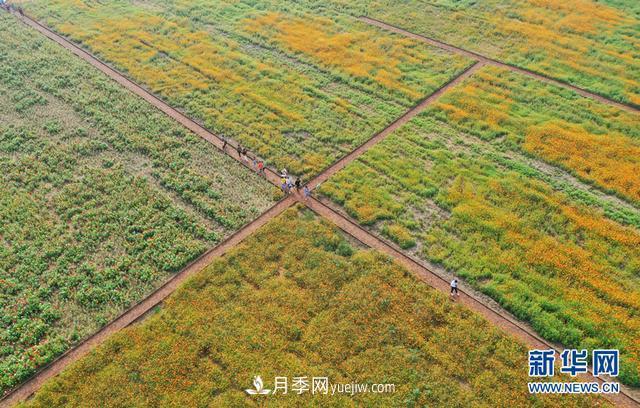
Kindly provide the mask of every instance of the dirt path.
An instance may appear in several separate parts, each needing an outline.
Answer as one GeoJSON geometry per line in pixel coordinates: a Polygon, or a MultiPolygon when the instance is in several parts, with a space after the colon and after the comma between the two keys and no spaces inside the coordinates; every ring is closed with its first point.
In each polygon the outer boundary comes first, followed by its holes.
{"type": "Polygon", "coordinates": [[[363,154],[379,142],[388,136],[400,127],[408,122],[444,93],[471,75],[483,66],[484,62],[476,62],[460,74],[452,79],[426,98],[413,108],[397,119],[347,155],[340,159],[330,166],[308,183],[310,189],[313,189],[363,154]]]}
{"type": "Polygon", "coordinates": [[[603,96],[559,80],[551,78],[535,72],[499,61],[474,52],[451,45],[429,37],[411,32],[390,24],[369,17],[361,16],[359,20],[368,24],[408,37],[418,40],[439,48],[477,60],[486,64],[500,67],[529,76],[548,83],[565,88],[570,89],[585,97],[593,99],[609,105],[612,105],[630,112],[640,112],[640,109],[628,104],[615,101],[603,96]]]}
{"type": "MultiPolygon", "coordinates": [[[[353,221],[313,198],[304,201],[299,195],[291,195],[276,204],[256,219],[204,254],[170,279],[156,291],[121,315],[102,329],[46,366],[0,401],[0,407],[9,407],[29,397],[46,381],[60,372],[68,365],[82,357],[112,334],[138,320],[169,296],[183,281],[229,250],[270,220],[298,201],[309,207],[319,215],[335,223],[339,228],[359,241],[392,257],[432,287],[448,294],[449,288],[448,282],[391,244],[370,233],[353,221]]],[[[129,80],[117,71],[74,44],[28,17],[16,16],[21,20],[65,48],[87,61],[120,84],[144,99],[198,135],[221,149],[222,139],[158,98],[144,88],[129,80]]],[[[326,169],[309,184],[315,187],[358,157],[416,115],[450,88],[469,76],[486,63],[496,64],[491,60],[471,54],[472,58],[480,60],[457,77],[453,79],[355,150],[326,169]]],[[[511,317],[505,311],[495,310],[462,289],[459,302],[482,315],[486,319],[531,347],[556,349],[523,323],[511,317]]],[[[618,395],[606,396],[615,404],[621,406],[639,406],[637,402],[624,392],[618,395]]],[[[266,168],[267,178],[273,185],[279,185],[279,176],[272,168],[266,168]]],[[[246,166],[230,145],[225,152],[246,166]]],[[[594,381],[594,377],[586,377],[584,381],[594,381]]]]}
{"type": "Polygon", "coordinates": [[[16,388],[2,400],[0,400],[0,407],[10,407],[26,399],[41,387],[47,380],[61,372],[65,367],[81,358],[111,335],[136,321],[162,302],[170,295],[188,278],[201,270],[211,263],[214,259],[223,255],[269,221],[280,214],[296,202],[294,196],[290,196],[277,203],[253,221],[242,228],[218,245],[206,252],[168,280],[159,288],[146,298],[124,312],[110,323],[97,332],[66,352],[51,363],[40,370],[28,380],[16,388]]]}

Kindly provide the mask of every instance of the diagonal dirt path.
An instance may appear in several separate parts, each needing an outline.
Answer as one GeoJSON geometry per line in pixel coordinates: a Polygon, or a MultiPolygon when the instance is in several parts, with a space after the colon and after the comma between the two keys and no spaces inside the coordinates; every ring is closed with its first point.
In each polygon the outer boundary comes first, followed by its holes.
{"type": "MultiPolygon", "coordinates": [[[[306,206],[322,217],[330,221],[343,231],[367,246],[386,254],[413,273],[421,280],[433,288],[448,294],[450,289],[449,282],[435,272],[426,267],[423,263],[406,254],[394,244],[380,238],[367,231],[356,222],[348,217],[341,214],[315,198],[311,197],[303,201],[306,206]]],[[[459,296],[456,301],[477,313],[490,322],[518,339],[531,349],[555,349],[557,358],[559,360],[561,348],[548,342],[536,334],[534,330],[505,311],[498,307],[490,307],[480,298],[475,296],[472,292],[459,287],[459,296]]],[[[631,394],[632,390],[627,390],[625,386],[621,386],[621,392],[617,394],[607,394],[603,396],[619,407],[640,407],[640,401],[631,394]]],[[[581,382],[592,382],[596,381],[601,384],[615,379],[594,377],[586,374],[578,377],[581,382]]]]}
{"type": "Polygon", "coordinates": [[[496,60],[474,52],[422,35],[414,33],[388,23],[368,17],[362,16],[357,19],[363,22],[428,44],[445,50],[477,60],[486,64],[500,67],[529,76],[554,85],[572,90],[584,97],[590,98],[606,104],[611,105],[630,112],[640,112],[640,109],[629,104],[618,102],[576,86],[535,72],[496,60]]]}
{"type": "MultiPolygon", "coordinates": [[[[304,199],[296,194],[285,198],[217,246],[209,250],[170,279],[156,291],[128,310],[102,329],[46,366],[24,383],[14,389],[0,401],[0,407],[9,407],[29,397],[48,379],[56,375],[69,364],[77,360],[114,333],[142,318],[154,307],[160,304],[187,278],[196,273],[272,219],[297,202],[304,204],[319,215],[331,221],[345,232],[368,246],[387,254],[414,273],[422,280],[434,288],[449,293],[448,282],[416,260],[408,256],[392,244],[372,234],[353,221],[314,198],[304,199]]],[[[74,44],[29,17],[16,15],[22,21],[90,63],[95,67],[220,149],[223,143],[222,139],[158,98],[144,88],[129,80],[117,71],[74,44]]],[[[315,187],[358,157],[416,115],[451,87],[470,75],[486,63],[495,64],[496,62],[474,54],[468,54],[478,61],[424,100],[355,150],[326,169],[310,183],[310,187],[315,187]]],[[[542,348],[556,348],[541,338],[531,329],[502,310],[496,310],[466,291],[461,290],[459,301],[505,331],[513,335],[531,347],[542,348]]],[[[622,394],[605,396],[620,406],[638,406],[639,402],[632,397],[623,389],[622,394]]],[[[266,168],[266,177],[273,185],[279,185],[279,175],[272,168],[266,168]]],[[[246,166],[232,147],[224,152],[246,166]]],[[[584,381],[593,381],[593,377],[587,377],[584,381]]]]}
{"type": "MultiPolygon", "coordinates": [[[[15,17],[74,54],[87,62],[130,91],[140,97],[190,130],[194,133],[212,144],[222,151],[223,138],[211,132],[178,110],[172,107],[156,96],[145,88],[127,78],[118,71],[75,44],[50,29],[37,21],[25,15],[13,13],[15,17]]],[[[251,168],[248,164],[244,162],[235,149],[238,143],[228,139],[229,144],[224,151],[227,155],[233,158],[245,166],[251,168]]],[[[268,181],[276,186],[280,186],[279,177],[276,171],[269,167],[265,167],[265,174],[268,181]]],[[[247,152],[252,158],[257,156],[247,152]]]]}
{"type": "Polygon", "coordinates": [[[408,122],[448,90],[470,76],[485,64],[482,62],[476,62],[461,73],[442,86],[429,96],[413,108],[397,119],[378,133],[347,155],[340,159],[330,166],[308,183],[309,188],[313,189],[370,149],[372,147],[395,131],[397,129],[408,122]]]}

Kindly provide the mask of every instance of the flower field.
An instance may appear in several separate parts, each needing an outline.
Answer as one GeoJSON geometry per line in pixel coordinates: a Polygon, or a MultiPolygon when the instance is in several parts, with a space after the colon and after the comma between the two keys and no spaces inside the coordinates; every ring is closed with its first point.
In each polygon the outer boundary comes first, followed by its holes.
{"type": "Polygon", "coordinates": [[[0,214],[0,395],[74,344],[112,319],[124,309],[147,294],[171,274],[262,212],[272,203],[273,189],[268,183],[221,154],[208,143],[193,135],[83,62],[3,12],[0,17],[0,214]]]}
{"type": "Polygon", "coordinates": [[[175,291],[159,311],[140,324],[125,329],[46,384],[25,406],[44,407],[71,406],[382,406],[581,406],[607,406],[603,400],[566,396],[532,396],[527,393],[527,349],[468,310],[446,300],[445,296],[425,286],[388,258],[373,251],[360,249],[308,211],[291,208],[175,291]],[[261,376],[267,388],[273,388],[274,376],[328,376],[331,382],[383,382],[396,384],[396,392],[386,394],[324,395],[307,393],[299,395],[289,389],[288,395],[249,396],[244,392],[257,374],[261,376]]]}
{"type": "Polygon", "coordinates": [[[112,1],[107,4],[93,2],[89,5],[68,0],[29,0],[20,2],[28,11],[62,33],[86,47],[191,116],[200,120],[210,129],[238,140],[279,168],[285,167],[294,174],[315,174],[374,134],[469,65],[470,61],[337,15],[314,16],[301,6],[278,1],[258,1],[251,5],[234,1],[112,1]],[[311,36],[315,45],[308,46],[311,36]]]}
{"type": "Polygon", "coordinates": [[[487,67],[454,89],[430,107],[434,116],[476,136],[503,146],[521,149],[548,162],[564,167],[579,177],[597,185],[605,190],[640,205],[640,114],[630,113],[579,96],[572,92],[495,67],[487,67]]]}
{"type": "Polygon", "coordinates": [[[357,16],[364,15],[381,20],[413,32],[424,35],[572,84],[613,99],[640,107],[640,61],[637,51],[640,47],[638,32],[640,3],[633,0],[608,1],[586,0],[555,1],[549,0],[418,0],[401,2],[386,0],[308,0],[304,2],[320,9],[327,7],[357,16]]]}
{"type": "Polygon", "coordinates": [[[447,269],[475,288],[494,299],[520,319],[529,322],[538,333],[547,339],[572,348],[619,348],[622,354],[620,381],[639,386],[640,348],[637,340],[640,336],[640,210],[576,181],[565,181],[556,175],[556,170],[527,157],[438,121],[428,110],[384,140],[321,186],[319,191],[342,207],[361,223],[413,254],[447,269]]]}
{"type": "Polygon", "coordinates": [[[443,406],[609,406],[597,397],[528,393],[527,347],[509,333],[539,336],[563,349],[620,349],[620,400],[631,400],[640,388],[640,116],[632,107],[640,108],[639,6],[629,0],[416,0],[412,1],[364,0],[14,0],[0,11],[0,396],[7,395],[22,406],[443,406]],[[53,33],[53,29],[211,131],[232,139],[264,159],[270,177],[285,167],[296,181],[313,181],[267,211],[289,188],[276,188],[164,114],[176,112],[155,99],[151,105],[120,86],[122,76],[92,68],[93,59],[53,33]],[[125,316],[137,322],[115,333],[82,358],[78,353],[33,377],[38,370],[131,307],[204,252],[262,214],[261,218],[208,255],[221,256],[181,285],[163,286],[162,297],[179,287],[158,307],[154,296],[125,316]],[[329,377],[332,383],[395,383],[395,393],[377,394],[252,396],[279,377],[329,377]],[[629,106],[614,103],[478,56],[476,61],[418,39],[415,35],[357,16],[367,16],[594,92],[629,106]],[[427,285],[432,273],[446,280],[459,277],[465,294],[459,303],[427,285]],[[399,250],[428,266],[424,283],[391,259],[360,242],[404,259],[399,250]],[[487,322],[467,306],[493,319],[508,310],[525,328],[487,322]],[[343,226],[353,237],[342,234],[330,221],[343,226]]]}

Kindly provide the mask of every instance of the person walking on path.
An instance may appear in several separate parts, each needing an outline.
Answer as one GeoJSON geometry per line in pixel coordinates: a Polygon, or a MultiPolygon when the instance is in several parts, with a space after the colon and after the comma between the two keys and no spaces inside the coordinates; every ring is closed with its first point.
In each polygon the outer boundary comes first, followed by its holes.
{"type": "Polygon", "coordinates": [[[450,284],[451,288],[450,295],[453,296],[457,296],[458,294],[458,282],[457,278],[454,278],[451,282],[450,284]]]}
{"type": "Polygon", "coordinates": [[[303,191],[305,201],[306,200],[310,197],[311,193],[311,192],[308,186],[306,185],[305,184],[303,191]]]}
{"type": "Polygon", "coordinates": [[[288,185],[287,180],[285,177],[281,177],[280,183],[281,181],[281,187],[282,191],[286,194],[288,194],[288,185]]]}
{"type": "Polygon", "coordinates": [[[266,177],[266,175],[264,167],[264,163],[261,159],[258,163],[258,173],[263,176],[266,177]]]}
{"type": "Polygon", "coordinates": [[[222,145],[222,150],[226,152],[226,148],[228,144],[228,141],[226,137],[222,136],[223,146],[222,145]]]}
{"type": "Polygon", "coordinates": [[[237,148],[236,146],[237,155],[238,153],[238,158],[241,158],[242,154],[242,145],[238,143],[237,148]]]}
{"type": "Polygon", "coordinates": [[[301,185],[301,181],[300,178],[297,178],[295,182],[295,187],[297,192],[300,192],[301,185]]]}

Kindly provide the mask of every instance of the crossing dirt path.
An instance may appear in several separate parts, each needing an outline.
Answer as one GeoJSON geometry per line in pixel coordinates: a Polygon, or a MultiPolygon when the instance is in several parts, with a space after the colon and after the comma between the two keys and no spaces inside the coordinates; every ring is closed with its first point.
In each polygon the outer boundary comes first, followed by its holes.
{"type": "Polygon", "coordinates": [[[574,91],[582,96],[596,100],[606,104],[612,105],[630,112],[640,112],[640,109],[631,105],[615,101],[603,96],[565,82],[522,68],[496,60],[474,52],[419,34],[414,33],[388,23],[368,17],[362,16],[357,19],[363,22],[431,45],[445,50],[477,60],[486,64],[500,67],[558,86],[569,89],[574,91]]]}
{"type": "MultiPolygon", "coordinates": [[[[9,407],[29,397],[46,381],[60,372],[68,365],[82,357],[112,334],[137,321],[162,302],[186,279],[201,270],[217,257],[221,256],[269,221],[297,202],[304,204],[320,216],[332,222],[339,228],[359,241],[392,257],[433,288],[449,293],[449,285],[447,281],[418,261],[412,258],[390,243],[372,234],[352,220],[312,197],[305,199],[298,194],[292,194],[279,202],[214,248],[210,249],[171,278],[157,290],[97,332],[43,368],[27,381],[14,389],[0,401],[0,407],[9,407]]],[[[173,108],[141,86],[128,79],[122,74],[84,50],[29,17],[16,15],[22,21],[86,61],[132,92],[141,97],[198,135],[222,150],[222,139],[179,111],[173,108]]],[[[477,62],[446,84],[355,150],[329,167],[310,182],[310,187],[315,187],[358,157],[416,115],[450,88],[471,75],[483,65],[493,61],[471,55],[477,62]]],[[[557,348],[544,340],[526,325],[494,305],[490,306],[469,292],[462,290],[457,301],[482,315],[486,319],[519,339],[531,348],[557,348]]],[[[624,390],[620,394],[605,396],[618,406],[640,406],[639,402],[624,390]]],[[[279,186],[279,175],[271,168],[266,168],[266,179],[275,185],[279,186]]],[[[233,147],[229,147],[224,152],[246,166],[233,147]]],[[[585,377],[583,381],[594,381],[594,377],[585,377]]]]}

